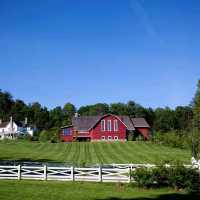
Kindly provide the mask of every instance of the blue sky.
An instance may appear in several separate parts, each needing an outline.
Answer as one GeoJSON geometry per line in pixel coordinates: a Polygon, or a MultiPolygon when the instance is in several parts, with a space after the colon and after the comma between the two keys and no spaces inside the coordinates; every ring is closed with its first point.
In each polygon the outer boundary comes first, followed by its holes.
{"type": "Polygon", "coordinates": [[[195,91],[197,81],[200,77],[200,28],[199,24],[200,18],[200,1],[196,0],[109,0],[28,0],[0,0],[0,89],[10,91],[15,98],[23,99],[26,103],[38,101],[49,108],[69,102],[73,103],[77,106],[102,102],[108,103],[115,102],[125,102],[133,100],[147,107],[158,107],[169,106],[173,108],[178,105],[186,105],[190,103],[195,91]]]}

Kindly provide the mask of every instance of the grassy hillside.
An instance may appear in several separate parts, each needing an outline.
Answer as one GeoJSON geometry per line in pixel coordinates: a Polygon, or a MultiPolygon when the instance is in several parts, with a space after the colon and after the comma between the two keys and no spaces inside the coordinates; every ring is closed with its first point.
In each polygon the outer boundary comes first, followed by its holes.
{"type": "Polygon", "coordinates": [[[0,142],[0,160],[24,160],[45,161],[49,161],[66,162],[70,164],[83,165],[97,164],[101,163],[105,164],[114,163],[156,163],[160,162],[164,160],[178,160],[185,163],[189,163],[191,157],[189,151],[176,148],[173,148],[160,145],[153,144],[149,142],[116,142],[106,143],[102,142],[94,143],[48,143],[30,142],[11,141],[7,142],[0,142]]]}
{"type": "Polygon", "coordinates": [[[5,181],[0,181],[0,199],[5,200],[47,200],[45,199],[52,200],[56,199],[61,200],[79,200],[83,199],[88,200],[126,200],[134,200],[138,199],[142,200],[147,199],[161,199],[165,200],[172,199],[177,199],[185,197],[186,200],[189,196],[180,192],[176,192],[172,189],[167,188],[163,189],[151,190],[152,189],[146,190],[137,188],[132,186],[119,184],[97,183],[81,183],[75,182],[77,183],[67,182],[53,182],[31,181],[7,181],[3,180],[5,181]]]}

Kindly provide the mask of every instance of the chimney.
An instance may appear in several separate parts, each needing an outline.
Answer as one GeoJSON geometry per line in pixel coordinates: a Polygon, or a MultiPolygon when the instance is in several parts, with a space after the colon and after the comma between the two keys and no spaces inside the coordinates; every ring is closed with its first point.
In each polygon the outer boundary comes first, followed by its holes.
{"type": "Polygon", "coordinates": [[[12,132],[13,130],[13,117],[11,115],[10,119],[11,127],[12,132]]]}
{"type": "Polygon", "coordinates": [[[76,112],[74,116],[76,118],[78,118],[79,114],[76,112]]]}

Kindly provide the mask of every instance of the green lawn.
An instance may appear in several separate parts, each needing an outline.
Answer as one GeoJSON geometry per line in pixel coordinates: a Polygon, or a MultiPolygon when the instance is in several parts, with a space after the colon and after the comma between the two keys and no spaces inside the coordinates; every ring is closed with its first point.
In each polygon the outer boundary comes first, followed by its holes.
{"type": "Polygon", "coordinates": [[[0,142],[0,160],[21,160],[50,161],[67,162],[67,163],[80,165],[82,164],[89,165],[93,164],[126,163],[158,163],[167,160],[173,161],[178,160],[185,163],[190,163],[191,156],[190,151],[176,148],[166,147],[167,146],[153,144],[149,142],[115,142],[105,143],[107,142],[89,143],[51,143],[29,142],[23,141],[11,141],[7,142],[0,142]]]}
{"type": "MultiPolygon", "coordinates": [[[[191,196],[183,192],[175,192],[175,190],[167,188],[156,190],[151,189],[151,190],[140,189],[132,185],[113,183],[85,183],[75,182],[77,183],[69,182],[58,182],[50,181],[52,182],[34,181],[18,181],[4,180],[0,182],[0,199],[3,200],[65,200],[79,200],[83,199],[88,200],[132,200],[137,199],[144,200],[149,198],[152,199],[172,200],[177,199],[190,199],[191,196]]],[[[192,195],[193,199],[196,196],[192,195]]]]}

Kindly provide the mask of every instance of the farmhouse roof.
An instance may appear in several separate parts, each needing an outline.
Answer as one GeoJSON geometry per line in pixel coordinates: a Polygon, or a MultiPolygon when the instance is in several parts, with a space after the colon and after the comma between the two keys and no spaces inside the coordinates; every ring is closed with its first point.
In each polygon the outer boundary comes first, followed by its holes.
{"type": "Polygon", "coordinates": [[[4,128],[10,123],[8,122],[4,122],[0,123],[0,128],[4,128]]]}
{"type": "MultiPolygon", "coordinates": [[[[3,128],[7,126],[10,122],[9,120],[8,122],[4,122],[0,123],[0,128],[3,128]]],[[[12,121],[19,127],[24,127],[23,123],[22,122],[12,121]]]]}
{"type": "MultiPolygon", "coordinates": [[[[102,118],[107,115],[102,116],[100,115],[98,116],[85,116],[73,117],[72,120],[72,124],[76,130],[81,131],[87,131],[89,130],[97,124],[101,119],[102,118]]],[[[128,116],[115,116],[124,123],[128,130],[135,130],[136,127],[150,127],[144,118],[134,118],[132,119],[128,116]]]]}

